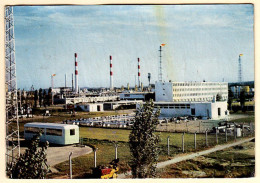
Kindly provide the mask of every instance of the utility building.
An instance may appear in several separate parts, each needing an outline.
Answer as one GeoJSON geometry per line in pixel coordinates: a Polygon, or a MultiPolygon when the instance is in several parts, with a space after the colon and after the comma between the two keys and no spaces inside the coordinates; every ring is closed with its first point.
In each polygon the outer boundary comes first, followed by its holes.
{"type": "Polygon", "coordinates": [[[155,108],[160,108],[161,112],[160,116],[167,117],[194,116],[201,117],[204,119],[222,119],[227,117],[229,113],[227,109],[228,89],[228,83],[214,82],[156,82],[155,87],[155,108]]]}

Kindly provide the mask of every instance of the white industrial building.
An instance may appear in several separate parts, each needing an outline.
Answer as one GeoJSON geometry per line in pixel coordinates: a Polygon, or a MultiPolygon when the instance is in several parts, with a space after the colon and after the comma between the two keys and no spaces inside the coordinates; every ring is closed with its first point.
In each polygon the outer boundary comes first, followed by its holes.
{"type": "Polygon", "coordinates": [[[220,82],[156,82],[155,87],[155,100],[157,101],[174,102],[190,102],[194,101],[199,102],[212,101],[217,95],[218,93],[221,97],[223,101],[228,99],[228,83],[220,82]]]}
{"type": "Polygon", "coordinates": [[[229,113],[227,109],[228,89],[228,83],[214,82],[156,82],[155,87],[155,108],[160,107],[161,112],[160,115],[166,117],[190,116],[194,116],[201,117],[204,119],[222,119],[227,117],[229,113]],[[219,95],[219,101],[217,101],[217,95],[219,95]]]}

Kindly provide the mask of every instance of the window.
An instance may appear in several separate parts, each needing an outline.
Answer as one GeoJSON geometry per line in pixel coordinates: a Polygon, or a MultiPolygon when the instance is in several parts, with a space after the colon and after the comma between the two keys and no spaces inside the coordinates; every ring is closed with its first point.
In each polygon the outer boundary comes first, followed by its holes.
{"type": "Polygon", "coordinates": [[[75,129],[70,129],[70,135],[75,135],[75,129]]]}
{"type": "Polygon", "coordinates": [[[221,116],[221,108],[218,108],[218,116],[221,116]]]}
{"type": "Polygon", "coordinates": [[[46,128],[46,135],[60,136],[62,136],[62,129],[52,129],[46,128]]]}
{"type": "Polygon", "coordinates": [[[25,129],[25,133],[35,133],[35,134],[39,132],[41,130],[39,128],[35,127],[26,127],[25,129]]]}

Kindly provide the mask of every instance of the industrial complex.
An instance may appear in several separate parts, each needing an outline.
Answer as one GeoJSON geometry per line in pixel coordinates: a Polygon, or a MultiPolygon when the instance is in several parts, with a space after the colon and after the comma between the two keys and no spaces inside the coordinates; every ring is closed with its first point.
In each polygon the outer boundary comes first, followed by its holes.
{"type": "MultiPolygon", "coordinates": [[[[254,111],[254,81],[250,82],[244,82],[242,78],[242,68],[241,64],[243,54],[239,54],[238,61],[238,83],[202,81],[174,81],[170,80],[166,81],[163,78],[162,64],[163,60],[162,50],[165,44],[159,45],[159,61],[158,78],[151,83],[151,77],[154,73],[148,73],[148,80],[149,84],[145,85],[142,83],[141,71],[146,70],[141,67],[142,61],[137,54],[134,60],[135,72],[137,79],[134,86],[130,87],[129,83],[125,83],[127,87],[114,85],[114,75],[112,55],[107,55],[105,59],[109,70],[106,74],[110,86],[97,88],[89,86],[79,86],[81,78],[79,70],[80,66],[80,51],[75,51],[78,53],[71,52],[71,66],[73,73],[71,76],[71,85],[67,85],[67,77],[65,73],[58,73],[65,76],[65,86],[60,86],[54,87],[54,78],[56,74],[51,74],[51,83],[49,88],[34,89],[33,85],[29,91],[17,89],[16,82],[14,38],[13,17],[12,19],[13,9],[10,7],[6,9],[6,24],[8,26],[6,45],[6,139],[6,159],[8,163],[15,160],[14,151],[19,151],[15,154],[20,154],[20,139],[27,141],[32,139],[36,133],[41,132],[40,141],[62,146],[78,144],[83,146],[80,140],[81,133],[80,128],[88,128],[97,127],[103,129],[121,129],[126,131],[133,128],[136,112],[146,103],[152,100],[154,104],[154,112],[160,110],[159,120],[157,131],[170,133],[174,130],[168,130],[168,123],[172,122],[175,125],[174,132],[183,133],[182,139],[182,147],[184,153],[184,133],[189,132],[195,133],[194,138],[196,144],[196,133],[206,133],[206,147],[208,147],[207,137],[209,128],[216,134],[216,140],[218,134],[222,132],[236,138],[244,135],[244,129],[248,129],[248,133],[253,134],[250,120],[250,125],[240,124],[229,124],[230,111],[236,111],[239,105],[239,110],[244,111],[249,110],[254,111]],[[188,121],[192,121],[192,125],[188,130],[188,121]],[[215,127],[225,121],[225,126],[215,127]],[[181,129],[177,131],[176,124],[180,124],[181,129]],[[19,124],[19,120],[24,120],[22,124],[19,124]],[[201,131],[201,123],[205,125],[201,131]],[[245,102],[251,103],[245,107],[245,102]],[[231,104],[236,102],[236,106],[231,104]],[[185,123],[186,127],[181,126],[185,123]],[[85,117],[86,114],[90,116],[85,117]]],[[[98,148],[93,145],[94,154],[98,148]]],[[[116,136],[122,132],[114,132],[116,136]]],[[[93,143],[99,140],[94,138],[93,143]]],[[[114,143],[120,140],[113,139],[114,143]]],[[[167,143],[169,148],[169,135],[167,143]]],[[[88,135],[92,133],[87,130],[88,135]]],[[[116,151],[117,154],[117,145],[115,145],[116,151]]],[[[179,152],[181,148],[177,147],[179,152]]],[[[81,72],[85,72],[82,68],[81,72]]]]}

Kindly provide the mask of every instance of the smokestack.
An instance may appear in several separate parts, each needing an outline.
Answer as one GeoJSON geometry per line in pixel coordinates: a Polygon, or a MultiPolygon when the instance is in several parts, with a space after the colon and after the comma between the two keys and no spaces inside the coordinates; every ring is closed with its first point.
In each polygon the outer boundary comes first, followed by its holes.
{"type": "Polygon", "coordinates": [[[110,54],[110,90],[113,90],[113,78],[112,65],[112,57],[110,54]]]}
{"type": "Polygon", "coordinates": [[[142,87],[141,86],[140,79],[140,58],[138,58],[138,88],[142,87]]]}
{"type": "Polygon", "coordinates": [[[77,53],[75,53],[75,93],[78,93],[78,66],[77,57],[77,53]]]}

